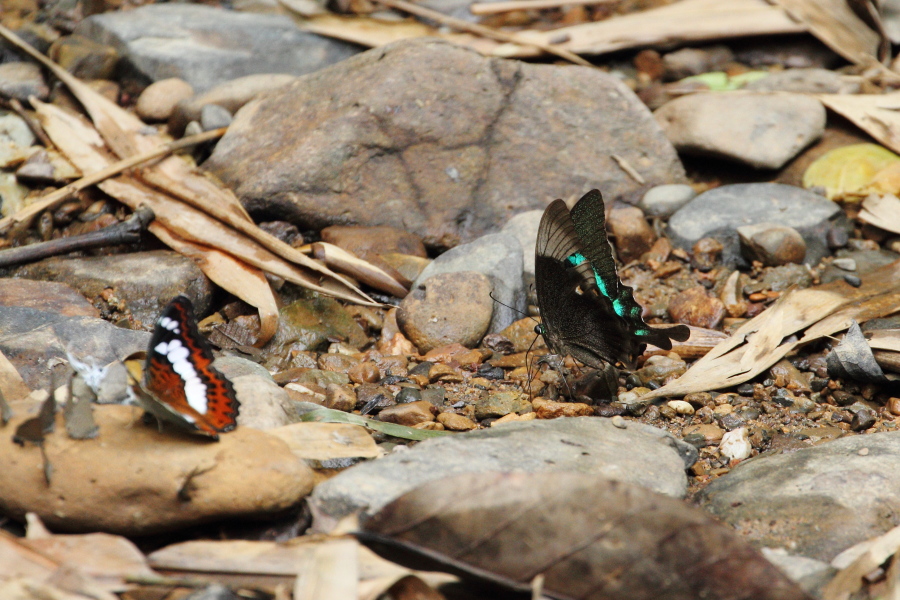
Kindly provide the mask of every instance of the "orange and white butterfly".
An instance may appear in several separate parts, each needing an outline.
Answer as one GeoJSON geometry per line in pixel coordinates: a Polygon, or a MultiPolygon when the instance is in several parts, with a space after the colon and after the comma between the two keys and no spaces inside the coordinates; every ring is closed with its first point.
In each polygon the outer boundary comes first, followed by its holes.
{"type": "Polygon", "coordinates": [[[132,388],[140,405],[158,419],[217,440],[220,433],[231,431],[235,428],[240,405],[231,382],[211,365],[214,359],[210,346],[196,328],[191,301],[186,296],[178,296],[170,302],[157,321],[148,349],[142,377],[134,377],[132,388]]]}

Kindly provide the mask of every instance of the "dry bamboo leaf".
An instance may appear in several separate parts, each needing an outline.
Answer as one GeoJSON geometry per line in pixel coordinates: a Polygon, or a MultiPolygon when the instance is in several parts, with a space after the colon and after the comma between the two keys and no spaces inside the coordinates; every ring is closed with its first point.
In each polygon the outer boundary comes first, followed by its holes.
{"type": "MultiPolygon", "coordinates": [[[[660,45],[758,35],[802,32],[806,30],[805,26],[792,20],[781,8],[769,5],[765,0],[684,0],[662,7],[599,21],[560,28],[544,32],[524,31],[518,34],[521,38],[550,44],[564,40],[556,45],[577,54],[597,55],[634,47],[660,45]]],[[[507,45],[497,50],[496,55],[523,57],[535,55],[534,49],[507,45]]]]}
{"type": "Polygon", "coordinates": [[[868,63],[875,60],[881,43],[880,36],[855,14],[848,4],[847,0],[772,0],[775,4],[779,5],[790,15],[800,22],[805,24],[809,32],[842,57],[853,63],[868,63]]]}
{"type": "Polygon", "coordinates": [[[298,575],[294,588],[294,598],[301,598],[305,600],[357,600],[357,591],[359,578],[357,560],[357,541],[350,539],[339,539],[315,545],[312,563],[298,575]]]}
{"type": "Polygon", "coordinates": [[[787,293],[766,311],[744,324],[728,339],[722,342],[678,379],[645,395],[645,399],[669,396],[682,396],[689,393],[720,389],[746,382],[770,367],[796,347],[848,328],[854,319],[860,322],[900,311],[900,261],[895,261],[868,274],[859,288],[854,288],[841,280],[817,287],[787,293]],[[803,338],[798,337],[805,328],[803,338]]]}
{"type": "Polygon", "coordinates": [[[858,546],[865,547],[861,554],[848,566],[842,569],[825,587],[822,592],[822,600],[848,600],[853,593],[863,588],[863,578],[881,565],[900,548],[900,527],[897,527],[872,540],[867,540],[843,552],[842,554],[853,553],[858,546]]]}
{"type": "MultiPolygon", "coordinates": [[[[199,572],[225,572],[264,575],[295,575],[309,568],[317,543],[306,543],[301,537],[295,541],[283,543],[279,542],[242,540],[210,541],[200,540],[177,543],[155,551],[148,556],[150,566],[156,569],[199,572]]],[[[330,539],[319,543],[331,543],[330,539]]]]}
{"type": "Polygon", "coordinates": [[[311,18],[295,19],[298,28],[313,33],[369,47],[378,47],[401,40],[422,37],[442,37],[440,33],[434,28],[411,19],[400,21],[386,21],[364,16],[347,17],[326,13],[311,18]]]}
{"type": "Polygon", "coordinates": [[[129,540],[121,536],[102,533],[55,535],[31,539],[20,540],[23,545],[61,564],[77,567],[82,573],[92,578],[108,592],[120,592],[127,589],[125,582],[128,577],[151,576],[156,575],[148,565],[143,553],[129,540]]]}
{"type": "Polygon", "coordinates": [[[321,260],[329,267],[346,273],[371,287],[399,298],[404,298],[408,293],[408,289],[382,269],[358,257],[350,252],[332,244],[324,242],[318,242],[311,245],[313,254],[317,258],[321,260]]]}
{"type": "Polygon", "coordinates": [[[866,337],[871,348],[881,350],[887,350],[896,352],[900,352],[900,329],[885,329],[881,330],[876,330],[867,332],[866,337]]]}
{"type": "Polygon", "coordinates": [[[24,540],[18,538],[6,531],[0,529],[0,565],[2,565],[2,578],[30,577],[41,580],[45,579],[59,566],[58,562],[26,545],[24,540]]]}
{"type": "MultiPolygon", "coordinates": [[[[378,305],[345,279],[318,263],[309,259],[255,226],[233,193],[213,183],[209,178],[200,175],[181,158],[172,156],[162,161],[151,170],[145,170],[143,175],[156,185],[170,191],[174,195],[246,233],[269,249],[290,261],[334,279],[347,288],[342,294],[334,294],[334,286],[322,287],[318,290],[354,302],[371,305],[378,305]]],[[[79,100],[91,116],[97,131],[120,159],[156,150],[170,140],[91,88],[39,53],[5,27],[0,26],[0,35],[52,71],[79,100]]],[[[84,167],[80,167],[83,172],[90,173],[84,167]]],[[[99,148],[92,138],[92,145],[99,148]]],[[[70,154],[69,159],[77,165],[70,154]]],[[[224,250],[231,248],[218,246],[224,250]]]]}
{"type": "Polygon", "coordinates": [[[823,94],[817,96],[826,107],[843,116],[866,132],[883,145],[895,152],[900,153],[900,100],[900,91],[887,94],[861,94],[857,95],[823,94]]]}
{"type": "Polygon", "coordinates": [[[900,198],[894,195],[891,194],[887,195],[871,195],[864,200],[862,204],[862,209],[858,215],[860,219],[870,224],[885,230],[900,234],[900,198]]]}
{"type": "Polygon", "coordinates": [[[212,281],[226,290],[242,289],[242,299],[258,309],[260,318],[260,329],[256,344],[261,345],[273,337],[278,327],[278,306],[267,280],[261,271],[224,252],[190,242],[172,232],[164,226],[154,222],[147,227],[160,241],[184,256],[193,260],[212,281]]]}
{"type": "Polygon", "coordinates": [[[808,600],[808,596],[729,527],[724,526],[699,509],[641,487],[581,473],[545,472],[541,473],[487,473],[459,475],[425,484],[393,501],[364,522],[358,537],[384,557],[418,558],[423,563],[453,568],[461,578],[507,584],[507,589],[526,591],[534,577],[544,576],[544,594],[555,599],[610,600],[645,598],[728,600],[808,600]]]}
{"type": "Polygon", "coordinates": [[[268,430],[270,434],[280,438],[286,442],[296,456],[300,458],[321,461],[350,458],[380,458],[384,453],[364,427],[358,425],[335,423],[311,423],[297,423],[268,430]]]}
{"type": "MultiPolygon", "coordinates": [[[[103,190],[133,209],[145,204],[155,212],[156,220],[150,227],[151,232],[159,233],[161,226],[168,230],[158,236],[178,251],[183,250],[193,258],[200,257],[199,266],[219,285],[261,310],[262,334],[274,333],[276,315],[274,297],[268,284],[261,286],[264,278],[248,265],[267,271],[299,285],[352,301],[366,303],[365,299],[344,291],[324,288],[316,279],[295,266],[274,255],[243,235],[203,212],[158,192],[126,176],[118,176],[97,185],[103,190]],[[227,254],[216,249],[228,249],[227,254]]],[[[100,148],[84,143],[84,139],[97,139],[81,133],[90,131],[90,126],[80,119],[62,111],[54,106],[36,102],[37,113],[53,142],[85,171],[103,169],[111,159],[100,148]]],[[[264,343],[267,339],[261,335],[258,343],[264,343]]]]}

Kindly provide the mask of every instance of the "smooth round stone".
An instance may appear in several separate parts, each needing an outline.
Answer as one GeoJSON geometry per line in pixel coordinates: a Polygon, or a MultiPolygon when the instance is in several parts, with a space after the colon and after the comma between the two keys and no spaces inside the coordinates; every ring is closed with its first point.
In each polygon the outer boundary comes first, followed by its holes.
{"type": "Polygon", "coordinates": [[[37,64],[28,62],[7,62],[0,65],[0,94],[7,97],[16,98],[23,102],[27,101],[30,96],[34,96],[41,100],[46,100],[49,94],[49,89],[37,64]]]}
{"type": "Polygon", "coordinates": [[[227,127],[231,124],[233,117],[231,113],[225,108],[215,104],[207,104],[201,110],[200,120],[201,126],[204,131],[209,131],[220,128],[227,127]]]}
{"type": "Polygon", "coordinates": [[[766,266],[780,266],[791,263],[802,263],[806,254],[806,244],[802,236],[793,228],[772,223],[761,223],[737,228],[742,250],[746,258],[751,261],[756,260],[761,262],[766,266]]]}
{"type": "Polygon", "coordinates": [[[668,218],[697,195],[692,186],[685,184],[664,184],[649,189],[644,195],[638,205],[644,212],[647,217],[668,218]]]}
{"type": "MultiPolygon", "coordinates": [[[[295,505],[314,488],[313,471],[279,438],[249,427],[241,427],[220,436],[218,443],[141,424],[136,408],[118,405],[94,405],[93,412],[100,433],[95,439],[73,440],[66,435],[62,414],[58,414],[55,432],[45,437],[45,452],[52,466],[50,490],[45,482],[42,456],[39,447],[14,445],[11,435],[0,436],[0,455],[4,467],[0,471],[0,509],[5,514],[22,520],[27,512],[34,512],[51,528],[68,531],[102,531],[134,536],[178,530],[221,518],[244,519],[276,515],[295,505]]],[[[8,425],[12,432],[28,416],[15,417],[8,425]]]]}
{"type": "Polygon", "coordinates": [[[682,415],[692,415],[695,411],[693,407],[690,403],[683,400],[672,400],[667,403],[668,406],[674,410],[677,414],[682,415]]]}
{"type": "Polygon", "coordinates": [[[135,108],[137,114],[146,121],[164,121],[169,119],[179,102],[189,99],[194,95],[193,87],[185,81],[179,78],[168,78],[151,84],[139,95],[135,108]]]}

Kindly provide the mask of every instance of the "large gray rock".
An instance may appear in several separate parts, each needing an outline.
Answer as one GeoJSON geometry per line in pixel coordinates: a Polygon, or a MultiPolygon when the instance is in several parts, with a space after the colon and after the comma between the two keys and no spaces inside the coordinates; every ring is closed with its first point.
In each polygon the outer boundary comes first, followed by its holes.
{"type": "Polygon", "coordinates": [[[427,266],[411,286],[414,290],[425,283],[431,278],[439,274],[472,271],[484,274],[490,279],[494,297],[497,301],[492,316],[488,332],[499,332],[520,318],[526,309],[526,292],[523,277],[523,250],[517,238],[507,233],[499,233],[484,236],[472,242],[458,246],[444,253],[427,266]]]}
{"type": "Polygon", "coordinates": [[[608,200],[637,200],[645,190],[659,183],[683,182],[684,171],[675,152],[644,105],[622,82],[595,69],[531,64],[483,56],[474,51],[430,38],[402,41],[367,52],[260,97],[242,108],[205,166],[234,188],[247,208],[316,229],[335,224],[388,225],[417,234],[431,247],[448,248],[498,229],[515,214],[531,209],[543,209],[550,200],[599,188],[608,200]],[[638,185],[611,156],[626,161],[647,183],[638,185]]]}
{"type": "Polygon", "coordinates": [[[799,94],[775,93],[731,92],[691,94],[668,102],[655,112],[655,116],[663,128],[668,138],[679,151],[687,154],[718,157],[746,164],[759,169],[779,169],[803,149],[823,134],[826,120],[825,107],[815,98],[799,94]]]}
{"type": "Polygon", "coordinates": [[[849,437],[790,453],[756,458],[742,463],[725,476],[715,480],[699,496],[700,504],[749,538],[755,545],[788,548],[790,552],[828,562],[840,552],[859,542],[882,534],[896,526],[900,503],[900,431],[849,437]]]}
{"type": "Polygon", "coordinates": [[[260,73],[284,73],[301,76],[345,59],[360,52],[357,46],[299,30],[287,16],[241,13],[206,6],[174,3],[149,5],[134,10],[110,12],[91,16],[76,26],[76,33],[116,48],[135,75],[147,83],[172,77],[178,77],[190,83],[197,92],[203,92],[220,83],[244,76],[260,73]]]}
{"type": "Polygon", "coordinates": [[[661,430],[630,421],[624,429],[617,428],[610,420],[594,417],[580,417],[516,423],[424,441],[402,452],[395,452],[379,460],[355,466],[317,486],[311,498],[317,530],[328,530],[335,520],[361,509],[369,515],[401,495],[426,482],[456,474],[498,471],[503,472],[575,471],[638,484],[673,497],[684,497],[687,487],[685,471],[696,459],[697,450],[661,430]]]}
{"type": "Polygon", "coordinates": [[[740,251],[738,227],[768,222],[774,222],[797,229],[807,245],[805,264],[815,265],[829,253],[826,236],[831,227],[850,228],[846,217],[838,205],[821,196],[800,188],[781,184],[760,183],[727,185],[702,193],[675,213],[669,221],[667,232],[674,245],[689,250],[700,238],[713,237],[723,243],[722,262],[727,265],[748,266],[740,251]]]}
{"type": "Polygon", "coordinates": [[[47,389],[50,384],[50,369],[47,364],[53,358],[67,359],[67,351],[76,359],[89,365],[104,366],[115,360],[120,360],[137,351],[146,350],[150,337],[149,333],[121,328],[101,319],[89,317],[71,317],[52,312],[20,307],[0,307],[0,350],[16,368],[28,386],[34,389],[47,389]]]}
{"type": "Polygon", "coordinates": [[[152,326],[159,315],[172,298],[182,293],[192,300],[196,317],[202,317],[209,308],[213,289],[212,283],[192,260],[170,250],[159,250],[116,255],[85,257],[53,257],[14,270],[14,276],[29,279],[64,282],[93,301],[104,289],[111,288],[133,316],[148,327],[152,326]]]}

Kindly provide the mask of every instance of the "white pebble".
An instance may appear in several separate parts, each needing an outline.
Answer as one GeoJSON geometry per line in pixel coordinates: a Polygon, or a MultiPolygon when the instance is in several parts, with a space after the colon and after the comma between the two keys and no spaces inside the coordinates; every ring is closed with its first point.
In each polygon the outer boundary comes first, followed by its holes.
{"type": "Polygon", "coordinates": [[[743,427],[725,433],[719,446],[719,450],[722,455],[730,459],[737,460],[743,460],[750,456],[752,449],[747,429],[743,427]]]}
{"type": "Polygon", "coordinates": [[[695,410],[692,405],[688,402],[683,400],[674,400],[667,402],[668,406],[674,410],[677,414],[682,415],[690,415],[694,414],[695,410]]]}
{"type": "Polygon", "coordinates": [[[627,422],[624,418],[619,415],[616,415],[611,418],[611,422],[614,427],[621,429],[627,429],[627,422]]]}

